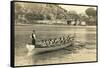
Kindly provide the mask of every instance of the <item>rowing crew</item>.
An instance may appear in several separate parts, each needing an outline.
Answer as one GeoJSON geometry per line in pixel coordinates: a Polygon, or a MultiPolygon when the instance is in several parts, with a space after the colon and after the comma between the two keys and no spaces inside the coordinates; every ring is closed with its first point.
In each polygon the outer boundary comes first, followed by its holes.
{"type": "Polygon", "coordinates": [[[59,46],[65,44],[69,43],[67,42],[72,42],[74,40],[74,36],[68,35],[66,36],[59,37],[57,38],[52,38],[54,39],[51,38],[47,40],[42,40],[38,43],[40,43],[42,47],[48,47],[55,46],[59,46]]]}

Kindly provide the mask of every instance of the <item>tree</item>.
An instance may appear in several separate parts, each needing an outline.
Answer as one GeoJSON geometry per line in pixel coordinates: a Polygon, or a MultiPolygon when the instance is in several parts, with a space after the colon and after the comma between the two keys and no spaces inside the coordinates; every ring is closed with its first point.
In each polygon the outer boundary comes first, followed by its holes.
{"type": "Polygon", "coordinates": [[[87,10],[85,11],[89,18],[91,17],[95,17],[96,15],[96,10],[93,8],[87,8],[89,9],[85,9],[87,10]]]}
{"type": "Polygon", "coordinates": [[[85,14],[78,14],[80,18],[81,21],[87,21],[89,19],[87,15],[85,14]]]}
{"type": "Polygon", "coordinates": [[[93,8],[87,8],[89,9],[85,9],[87,10],[85,11],[89,18],[89,20],[87,21],[89,25],[96,25],[96,10],[93,8]]]}
{"type": "Polygon", "coordinates": [[[68,18],[71,19],[79,19],[79,16],[76,11],[70,11],[66,14],[68,14],[68,18]]]}

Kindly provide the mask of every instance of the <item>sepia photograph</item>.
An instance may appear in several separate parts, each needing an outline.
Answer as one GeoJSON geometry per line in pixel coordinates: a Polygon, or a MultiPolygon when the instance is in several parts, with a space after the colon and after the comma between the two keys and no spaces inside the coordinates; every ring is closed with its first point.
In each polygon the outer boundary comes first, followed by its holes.
{"type": "Polygon", "coordinates": [[[53,3],[49,3],[24,1],[12,1],[11,4],[11,66],[17,66],[15,67],[26,66],[34,66],[43,65],[62,64],[67,64],[89,62],[97,62],[97,39],[97,24],[98,26],[97,19],[97,6],[95,5],[85,5],[71,4],[53,3]]]}

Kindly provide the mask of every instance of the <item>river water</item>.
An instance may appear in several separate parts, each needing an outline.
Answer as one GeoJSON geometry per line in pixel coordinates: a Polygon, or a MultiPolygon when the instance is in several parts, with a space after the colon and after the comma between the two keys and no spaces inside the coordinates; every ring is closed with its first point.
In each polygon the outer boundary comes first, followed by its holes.
{"type": "MultiPolygon", "coordinates": [[[[96,27],[94,26],[81,26],[83,27],[79,26],[81,27],[67,27],[67,29],[65,31],[61,30],[60,29],[59,34],[74,33],[76,34],[76,38],[74,38],[78,41],[82,41],[80,42],[86,43],[86,44],[83,48],[79,49],[78,48],[74,50],[73,49],[71,50],[63,49],[51,52],[44,53],[33,55],[27,56],[27,50],[25,51],[21,51],[23,48],[19,46],[18,48],[16,47],[17,48],[15,52],[16,52],[15,55],[15,64],[16,66],[20,66],[35,65],[39,65],[48,64],[52,64],[67,63],[81,62],[96,61],[96,27]],[[21,52],[18,52],[19,51],[21,52]]],[[[17,30],[16,28],[16,35],[18,38],[17,31],[19,31],[19,33],[18,33],[20,36],[22,31],[17,29],[20,27],[17,28],[16,26],[17,30]]],[[[52,31],[49,31],[50,33],[54,33],[53,29],[52,31]]],[[[15,37],[15,41],[17,41],[16,39],[15,37]]],[[[42,34],[42,31],[38,31],[41,32],[42,34]]],[[[23,27],[22,25],[21,29],[22,27],[23,27]]],[[[53,34],[49,34],[51,35],[53,34]]],[[[46,36],[45,34],[44,36],[46,36]]]]}

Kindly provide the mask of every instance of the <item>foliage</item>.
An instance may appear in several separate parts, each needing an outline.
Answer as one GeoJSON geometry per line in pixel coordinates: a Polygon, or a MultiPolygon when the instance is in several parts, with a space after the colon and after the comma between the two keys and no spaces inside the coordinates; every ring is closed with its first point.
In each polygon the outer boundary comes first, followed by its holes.
{"type": "Polygon", "coordinates": [[[60,5],[54,4],[56,5],[52,4],[46,4],[32,3],[22,3],[16,2],[15,5],[15,19],[17,24],[17,22],[20,23],[24,23],[22,22],[27,23],[33,23],[34,21],[43,20],[49,20],[54,21],[55,20],[54,24],[55,23],[58,23],[55,21],[59,20],[64,21],[76,20],[89,21],[87,20],[94,22],[95,22],[96,18],[96,10],[93,8],[89,8],[85,10],[87,11],[85,11],[88,16],[88,17],[85,15],[81,15],[79,14],[75,11],[68,11],[59,6],[60,5]],[[90,18],[92,19],[89,19],[90,18]]]}
{"type": "Polygon", "coordinates": [[[96,15],[96,10],[93,8],[87,8],[89,9],[85,9],[87,10],[85,11],[88,16],[91,17],[89,16],[95,17],[96,15]]]}
{"type": "MultiPolygon", "coordinates": [[[[69,19],[79,19],[79,16],[76,11],[69,11],[68,13],[69,19]]],[[[67,16],[67,18],[68,18],[68,17],[67,16]]]]}
{"type": "Polygon", "coordinates": [[[85,11],[89,18],[90,19],[86,22],[90,25],[96,25],[96,10],[93,8],[87,8],[89,9],[85,9],[87,10],[85,11]]]}

